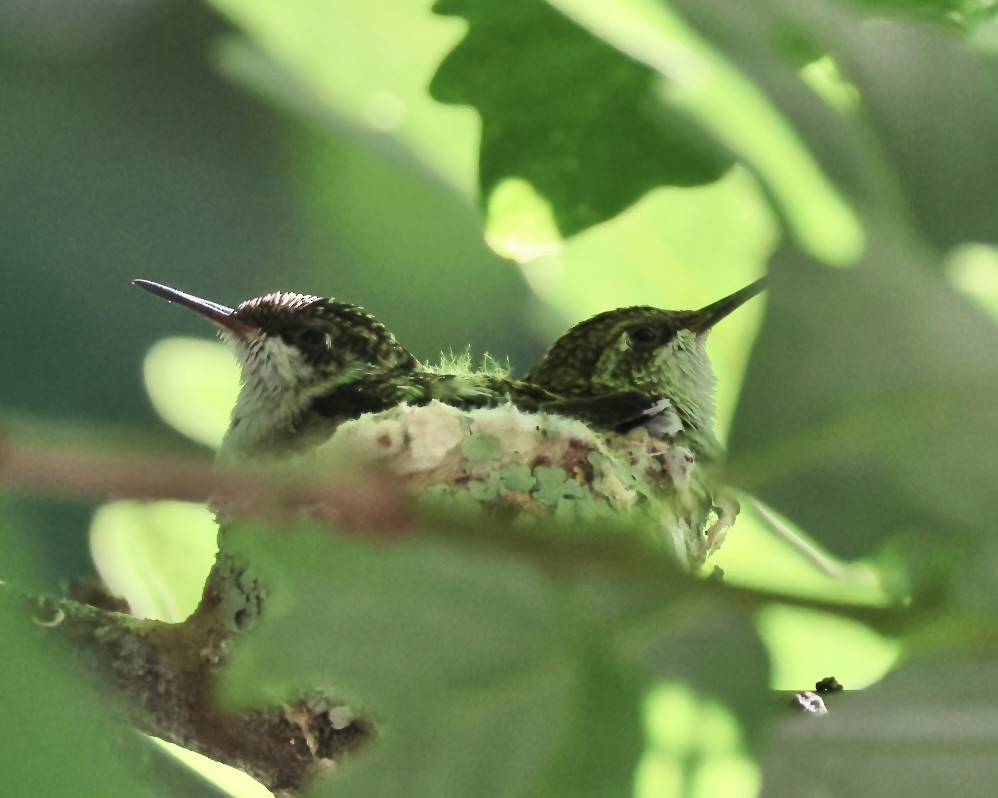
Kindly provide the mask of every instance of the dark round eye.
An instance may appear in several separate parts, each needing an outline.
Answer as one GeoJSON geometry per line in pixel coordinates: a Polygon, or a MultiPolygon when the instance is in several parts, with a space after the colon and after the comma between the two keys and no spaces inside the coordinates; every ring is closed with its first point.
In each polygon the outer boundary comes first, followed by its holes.
{"type": "Polygon", "coordinates": [[[309,348],[324,348],[326,345],[326,334],[320,330],[308,327],[299,331],[295,337],[295,341],[298,345],[309,348]]]}
{"type": "Polygon", "coordinates": [[[632,342],[636,345],[644,347],[648,347],[656,345],[660,339],[660,331],[656,328],[652,326],[641,326],[629,331],[629,336],[632,342]]]}

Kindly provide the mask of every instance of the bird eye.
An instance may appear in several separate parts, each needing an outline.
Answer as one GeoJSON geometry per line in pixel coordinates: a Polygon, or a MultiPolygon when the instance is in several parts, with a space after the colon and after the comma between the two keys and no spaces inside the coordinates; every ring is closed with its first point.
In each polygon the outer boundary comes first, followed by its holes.
{"type": "Polygon", "coordinates": [[[653,346],[659,342],[660,336],[659,330],[651,326],[642,326],[629,331],[628,335],[633,343],[638,346],[647,347],[653,346]]]}
{"type": "Polygon", "coordinates": [[[325,347],[326,343],[326,334],[319,330],[314,328],[305,328],[299,332],[296,338],[299,345],[310,348],[314,348],[325,347]]]}

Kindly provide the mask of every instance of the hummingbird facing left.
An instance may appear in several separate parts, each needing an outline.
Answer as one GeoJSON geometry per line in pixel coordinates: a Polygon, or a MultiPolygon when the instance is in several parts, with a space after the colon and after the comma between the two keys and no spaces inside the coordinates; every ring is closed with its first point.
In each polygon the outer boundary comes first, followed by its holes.
{"type": "Polygon", "coordinates": [[[459,375],[440,374],[424,368],[382,323],[360,307],[333,299],[294,293],[272,293],[243,302],[235,309],[141,278],[132,282],[149,292],[193,310],[218,326],[224,340],[232,346],[241,367],[241,387],[220,452],[226,456],[256,456],[300,451],[323,441],[344,421],[369,412],[379,412],[405,402],[422,404],[436,398],[445,403],[475,406],[490,403],[497,390],[490,378],[473,374],[459,375]]]}

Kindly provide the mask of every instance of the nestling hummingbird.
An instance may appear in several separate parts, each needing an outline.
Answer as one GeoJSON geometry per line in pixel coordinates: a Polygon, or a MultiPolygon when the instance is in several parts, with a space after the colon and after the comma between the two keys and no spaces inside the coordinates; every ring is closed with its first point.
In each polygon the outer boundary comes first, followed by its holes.
{"type": "Polygon", "coordinates": [[[234,349],[241,366],[242,385],[222,447],[222,454],[239,456],[300,451],[327,439],[341,422],[368,413],[380,412],[405,402],[418,405],[434,400],[471,409],[511,401],[522,410],[539,410],[578,418],[599,429],[624,430],[643,424],[654,437],[684,433],[697,455],[720,453],[712,431],[714,376],[704,347],[708,331],[721,319],[764,288],[762,280],[698,311],[667,311],[652,307],[631,307],[605,312],[575,326],[552,345],[538,366],[522,381],[487,372],[445,373],[422,365],[379,321],[358,306],[328,298],[292,293],[273,293],[245,301],[233,309],[148,280],[134,280],[135,284],[169,301],[184,305],[213,322],[234,349]]]}
{"type": "Polygon", "coordinates": [[[682,436],[698,459],[718,457],[722,450],[713,433],[715,377],[706,350],[706,338],[715,324],[765,288],[765,277],[734,293],[695,311],[671,311],[649,306],[628,307],[604,312],[576,325],[551,346],[538,366],[527,374],[525,382],[559,398],[546,408],[567,415],[600,416],[605,425],[621,430],[644,425],[654,437],[682,436]]]}
{"type": "Polygon", "coordinates": [[[136,285],[167,300],[188,307],[217,325],[224,339],[233,347],[241,368],[241,387],[222,446],[222,455],[246,456],[279,454],[303,450],[328,438],[339,423],[368,412],[380,412],[404,402],[421,405],[435,398],[449,404],[476,406],[494,402],[498,385],[483,375],[447,375],[427,369],[376,319],[358,306],[328,298],[294,293],[273,293],[245,301],[235,309],[147,280],[133,280],[136,285]]]}

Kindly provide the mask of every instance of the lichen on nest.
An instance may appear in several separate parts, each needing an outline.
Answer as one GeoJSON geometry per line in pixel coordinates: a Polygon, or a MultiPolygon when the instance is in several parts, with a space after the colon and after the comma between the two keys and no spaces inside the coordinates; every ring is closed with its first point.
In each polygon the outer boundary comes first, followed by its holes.
{"type": "Polygon", "coordinates": [[[524,525],[547,519],[559,521],[611,521],[637,533],[653,535],[674,552],[679,561],[695,571],[718,548],[738,509],[731,499],[714,499],[709,475],[698,465],[689,449],[676,442],[650,437],[643,427],[624,434],[598,432],[580,421],[553,414],[523,412],[511,404],[490,408],[466,410],[435,402],[419,407],[404,405],[344,423],[313,455],[335,463],[365,461],[404,478],[407,487],[432,506],[474,513],[488,512],[524,525]]]}

